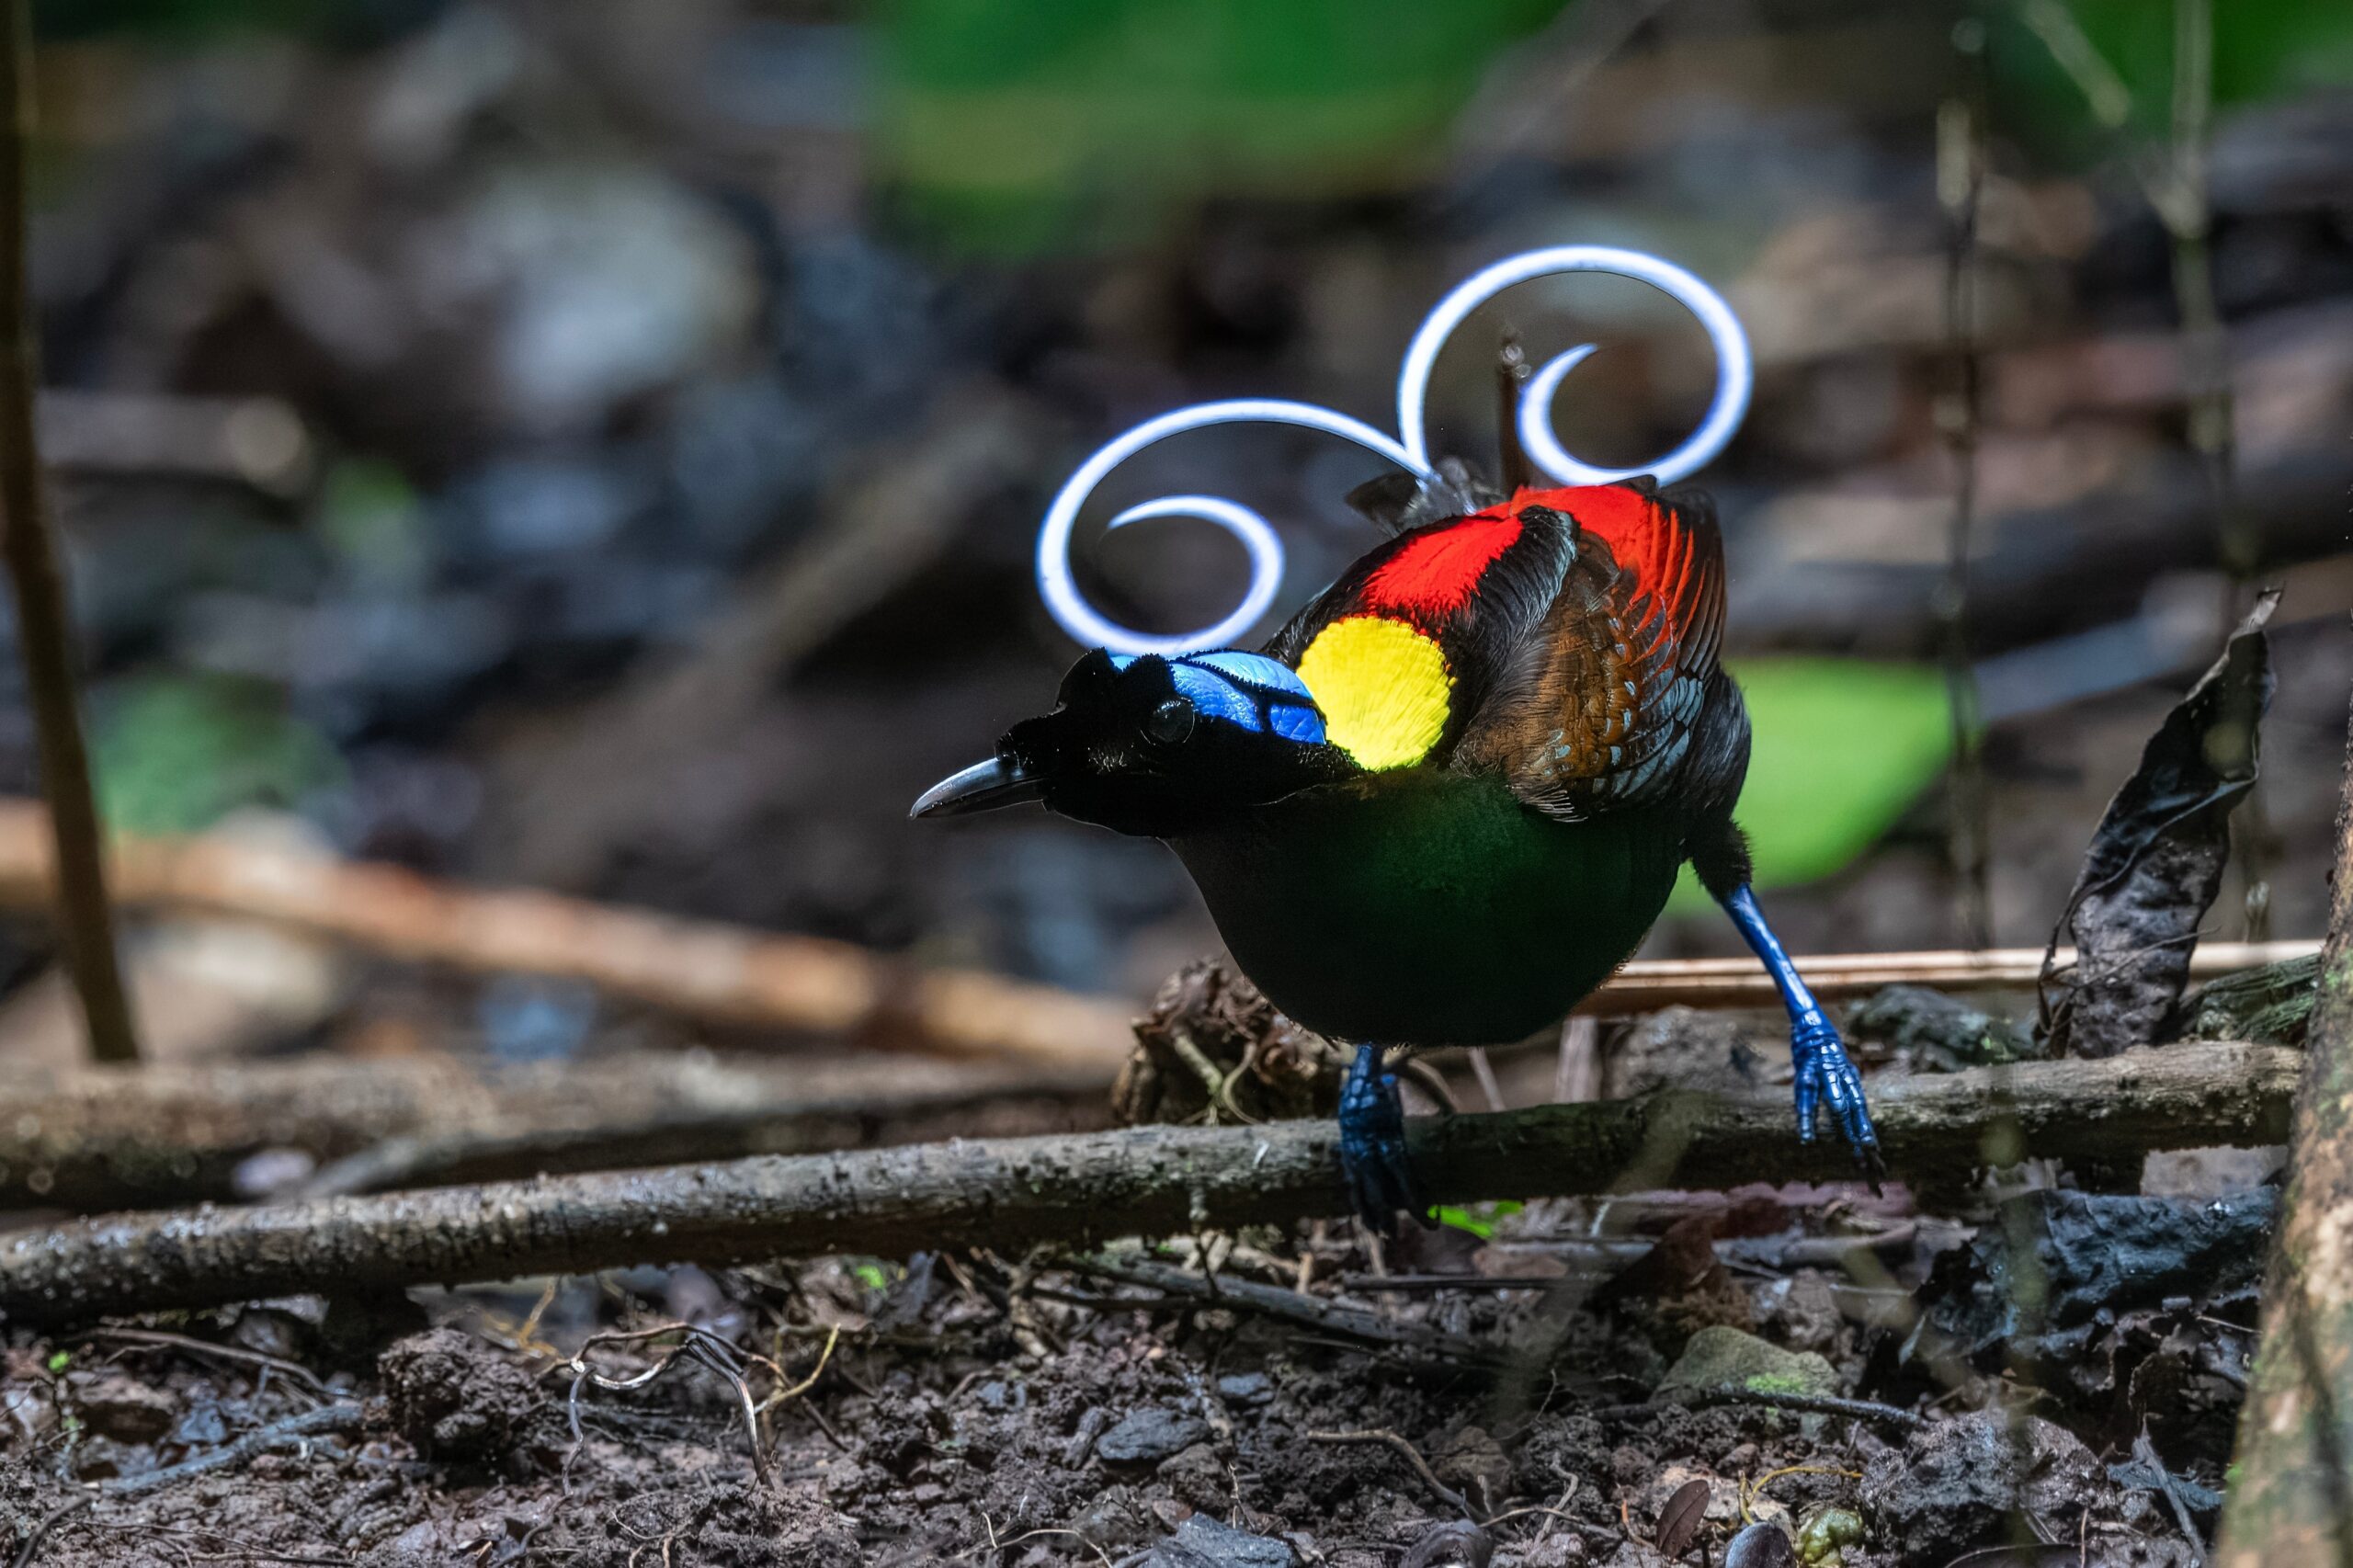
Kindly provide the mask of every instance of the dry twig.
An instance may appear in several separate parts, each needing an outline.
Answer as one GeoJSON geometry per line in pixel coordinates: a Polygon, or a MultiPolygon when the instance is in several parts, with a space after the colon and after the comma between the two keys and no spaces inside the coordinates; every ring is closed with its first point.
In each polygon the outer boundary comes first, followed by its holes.
{"type": "Polygon", "coordinates": [[[744,1349],[709,1329],[680,1322],[631,1331],[608,1331],[589,1335],[568,1363],[574,1376],[567,1393],[566,1416],[574,1446],[563,1466],[567,1494],[571,1466],[586,1442],[581,1421],[581,1394],[586,1385],[610,1391],[633,1391],[649,1385],[682,1358],[702,1366],[729,1385],[745,1426],[754,1468],[762,1486],[772,1491],[776,1483],[758,1418],[765,1405],[755,1401],[745,1373],[754,1364],[767,1369],[780,1391],[788,1380],[783,1369],[768,1358],[744,1349]],[[597,1371],[587,1361],[589,1351],[599,1346],[640,1343],[675,1334],[681,1341],[643,1370],[621,1377],[597,1371]]]}
{"type": "MultiPolygon", "coordinates": [[[[1997,949],[1827,955],[1801,959],[1798,964],[1817,998],[1838,1001],[1859,999],[1893,984],[1925,985],[1954,994],[2034,990],[2044,957],[2040,949],[1997,949]]],[[[1640,960],[1630,963],[1576,1009],[1577,1014],[1610,1016],[1645,1012],[1674,1005],[1711,1010],[1778,1006],[1771,979],[1746,958],[1677,960],[1640,960]]],[[[2307,956],[2318,949],[2313,940],[2256,943],[2201,942],[2191,958],[2190,977],[2200,980],[2307,956]]],[[[2074,949],[2061,948],[2054,961],[2063,966],[2075,962],[2074,949]]]]}
{"type": "Polygon", "coordinates": [[[1445,1485],[1414,1446],[1392,1429],[1381,1428],[1356,1430],[1312,1430],[1304,1434],[1310,1440],[1343,1444],[1376,1444],[1387,1447],[1406,1460],[1437,1497],[1467,1518],[1474,1517],[1474,1511],[1463,1494],[1445,1485]]]}
{"type": "Polygon", "coordinates": [[[100,1492],[110,1497],[131,1496],[155,1491],[208,1471],[242,1462],[271,1449],[321,1436],[358,1431],[364,1424],[365,1409],[358,1403],[345,1403],[313,1409],[264,1426],[178,1464],[101,1483],[100,1492]]]}
{"type": "Polygon", "coordinates": [[[1727,1386],[1719,1388],[1677,1390],[1673,1396],[1643,1403],[1607,1407],[1601,1414],[1608,1418],[1634,1419],[1658,1415],[1677,1407],[1701,1408],[1733,1404],[1755,1404],[1801,1413],[1840,1416],[1908,1428],[1926,1425],[1926,1418],[1912,1411],[1876,1401],[1727,1386]]]}
{"type": "Polygon", "coordinates": [[[240,1346],[221,1345],[178,1333],[125,1326],[101,1325],[87,1331],[88,1338],[164,1348],[175,1348],[192,1355],[273,1370],[293,1382],[322,1403],[334,1402],[336,1396],[308,1369],[283,1358],[240,1346]]]}
{"type": "Polygon", "coordinates": [[[96,1502],[96,1494],[85,1494],[70,1499],[45,1515],[34,1527],[13,1561],[13,1568],[31,1568],[47,1539],[62,1523],[96,1502]]]}
{"type": "Polygon", "coordinates": [[[1160,1301],[1108,1299],[1090,1304],[1106,1311],[1136,1310],[1173,1304],[1236,1308],[1343,1338],[1381,1346],[1439,1353],[1449,1348],[1444,1337],[1426,1328],[1318,1297],[1228,1275],[1214,1278],[1145,1259],[1089,1256],[1060,1259],[1059,1266],[1074,1273],[1163,1291],[1160,1301]]]}
{"type": "MultiPolygon", "coordinates": [[[[1140,1128],[1092,1134],[947,1143],[589,1176],[257,1208],[116,1216],[0,1238],[0,1312],[21,1323],[232,1301],[314,1289],[324,1279],[358,1291],[676,1261],[720,1263],[849,1250],[888,1256],[960,1244],[1002,1247],[1121,1234],[1169,1235],[1340,1213],[1346,1207],[1332,1126],[1321,1121],[1228,1129],[1140,1128]]],[[[1656,1182],[1705,1187],[1852,1176],[1838,1150],[1796,1143],[1783,1092],[1733,1096],[1680,1091],[1633,1100],[1418,1119],[1409,1125],[1410,1150],[1429,1188],[1460,1202],[1611,1190],[1630,1169],[1656,1170],[1656,1182]]],[[[2278,1047],[2191,1043],[2101,1060],[2021,1063],[2000,1069],[2016,1157],[2116,1160],[2150,1149],[2274,1142],[2282,1137],[2298,1053],[2278,1047]]],[[[1876,1095],[1883,1142],[1893,1171],[1949,1176],[1981,1161],[1994,1075],[1979,1071],[1882,1083],[1876,1095]]]]}
{"type": "Polygon", "coordinates": [[[1979,240],[1984,171],[1984,138],[1987,102],[1984,24],[1972,17],[1956,25],[1953,35],[1968,86],[1940,105],[1938,117],[1938,192],[1949,223],[1944,301],[1947,346],[1957,385],[1936,407],[1954,472],[1954,508],[1949,529],[1946,574],[1938,601],[1953,756],[1950,773],[1949,837],[1963,938],[1972,949],[1991,945],[1989,817],[1981,737],[1979,693],[1969,645],[1968,605],[1971,554],[1977,501],[1983,369],[1979,329],[1979,240]]]}
{"type": "MultiPolygon", "coordinates": [[[[536,892],[472,888],[384,865],[347,862],[280,846],[210,835],[188,838],[118,838],[111,864],[116,890],[126,906],[257,921],[398,959],[485,973],[523,973],[579,980],[610,994],[721,1025],[855,1038],[957,1055],[1013,1058],[1058,1066],[1115,1070],[1131,1050],[1130,1006],[972,971],[918,969],[854,945],[665,915],[536,892]]],[[[2034,949],[1813,956],[1800,962],[1812,988],[1825,1000],[1853,999],[1899,983],[1958,992],[2033,989],[2044,955],[2034,949]]],[[[1750,959],[1632,961],[1576,1009],[1580,1016],[1623,1016],[1676,1005],[1705,1008],[1777,1007],[1772,980],[1750,959]]],[[[36,801],[0,801],[0,907],[38,910],[51,903],[55,874],[45,814],[36,801]]],[[[2192,978],[2210,978],[2316,952],[2314,942],[2203,943],[2192,960],[2192,978]]]]}
{"type": "MultiPolygon", "coordinates": [[[[211,835],[176,839],[120,837],[113,846],[113,875],[124,903],[204,915],[247,918],[405,960],[443,964],[469,972],[525,973],[581,980],[607,993],[714,1023],[862,1040],[965,1055],[1114,1070],[1129,1051],[1128,1006],[978,972],[920,969],[854,945],[667,916],[529,891],[468,888],[387,865],[347,862],[303,850],[211,835]]],[[[0,905],[34,909],[47,904],[55,865],[40,806],[21,801],[0,807],[0,905]]]]}
{"type": "Polygon", "coordinates": [[[9,0],[0,25],[0,545],[14,597],[18,647],[33,715],[42,790],[54,810],[51,846],[60,871],[56,904],[67,965],[81,1000],[94,1060],[130,1062],[140,1056],[131,1011],[120,971],[102,854],[103,836],[74,679],[75,646],[63,572],[50,519],[36,437],[34,392],[38,380],[38,350],[27,272],[27,165],[34,116],[28,0],[9,0]]]}

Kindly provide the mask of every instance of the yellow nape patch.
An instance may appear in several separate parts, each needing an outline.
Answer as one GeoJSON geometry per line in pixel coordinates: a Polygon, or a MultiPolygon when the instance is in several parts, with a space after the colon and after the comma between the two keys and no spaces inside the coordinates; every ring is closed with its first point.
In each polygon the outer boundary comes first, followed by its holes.
{"type": "Polygon", "coordinates": [[[1328,739],[1370,771],[1409,766],[1425,756],[1438,741],[1449,718],[1453,680],[1439,644],[1407,623],[1372,616],[1355,616],[1335,621],[1317,635],[1298,662],[1297,672],[1324,713],[1328,739]]]}

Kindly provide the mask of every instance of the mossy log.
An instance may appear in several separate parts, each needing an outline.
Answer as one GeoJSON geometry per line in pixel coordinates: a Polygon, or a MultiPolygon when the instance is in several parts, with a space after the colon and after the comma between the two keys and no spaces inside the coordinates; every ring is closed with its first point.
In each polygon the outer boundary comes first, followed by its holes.
{"type": "MultiPolygon", "coordinates": [[[[668,1262],[716,1263],[848,1251],[886,1256],[962,1244],[1002,1247],[1289,1221],[1347,1211],[1331,1124],[1321,1121],[1212,1129],[1150,1128],[1026,1139],[962,1141],[854,1153],[778,1157],[234,1210],[202,1210],[106,1217],[0,1240],[0,1314],[18,1323],[194,1306],[324,1289],[382,1290],[668,1262]]],[[[2222,1043],[2131,1052],[2104,1061],[2038,1062],[1883,1082],[1874,1088],[1881,1133],[1895,1175],[1945,1178],[1993,1156],[2115,1160],[2139,1151],[2281,1139],[2299,1056],[2284,1049],[2222,1043]]],[[[1786,1092],[1733,1096],[1686,1093],[1415,1121],[1410,1148],[1429,1190],[1450,1201],[1852,1176],[1843,1150],[1796,1143],[1786,1092]]]]}

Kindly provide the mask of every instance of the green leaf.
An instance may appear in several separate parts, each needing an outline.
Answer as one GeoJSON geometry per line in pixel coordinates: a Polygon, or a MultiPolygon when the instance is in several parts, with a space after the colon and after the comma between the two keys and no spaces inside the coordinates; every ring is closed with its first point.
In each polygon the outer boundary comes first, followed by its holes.
{"type": "MultiPolygon", "coordinates": [[[[1821,657],[1777,656],[1727,662],[1746,698],[1753,733],[1751,761],[1737,812],[1754,850],[1758,888],[1813,881],[1847,868],[1874,845],[1943,772],[1950,757],[1950,718],[1943,674],[1930,666],[1821,657]]],[[[1706,909],[1711,903],[1687,867],[1667,908],[1674,915],[1706,909]]]]}
{"type": "Polygon", "coordinates": [[[1491,1239],[1499,1221],[1521,1211],[1525,1206],[1518,1201],[1499,1200],[1468,1207],[1438,1206],[1432,1212],[1439,1224],[1467,1232],[1483,1240],[1491,1239]]]}
{"type": "Polygon", "coordinates": [[[358,581],[397,592],[421,585],[433,565],[430,527],[419,494],[396,467],[378,460],[348,458],[331,468],[322,486],[316,529],[358,581]]]}
{"type": "Polygon", "coordinates": [[[879,1292],[887,1289],[888,1279],[882,1268],[875,1263],[867,1262],[854,1265],[851,1270],[854,1277],[869,1289],[879,1292]]]}
{"type": "Polygon", "coordinates": [[[63,1371],[70,1364],[73,1358],[71,1352],[61,1349],[51,1353],[45,1364],[49,1372],[57,1373],[63,1371]]]}
{"type": "Polygon", "coordinates": [[[232,811],[253,803],[292,807],[305,796],[343,781],[341,756],[322,734],[286,713],[281,694],[264,683],[221,676],[163,676],[130,681],[110,690],[102,703],[94,753],[109,825],[136,833],[182,833],[200,830],[232,811]]]}

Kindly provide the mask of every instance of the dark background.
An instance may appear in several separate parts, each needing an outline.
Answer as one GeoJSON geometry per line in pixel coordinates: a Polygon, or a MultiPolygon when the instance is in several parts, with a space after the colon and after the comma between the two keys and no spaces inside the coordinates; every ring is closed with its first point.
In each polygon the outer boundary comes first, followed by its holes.
{"type": "MultiPolygon", "coordinates": [[[[2214,935],[2319,931],[2353,604],[2353,13],[2279,0],[2217,7],[2210,194],[2211,290],[2227,332],[2234,503],[2221,510],[2192,437],[2176,244],[2151,200],[2171,176],[2171,12],[2116,0],[1992,10],[1823,1],[918,0],[870,7],[724,0],[64,0],[40,8],[35,266],[51,392],[43,418],[90,658],[93,729],[119,826],[311,835],[349,854],[854,940],[1134,996],[1215,940],[1181,871],[1160,849],[1028,814],[944,829],[904,820],[913,795],[1044,703],[1074,650],[1036,603],[1029,558],[1043,504],[1074,463],[1138,418],[1214,395],[1295,396],[1387,424],[1396,360],[1419,317],[1453,281],[1517,248],[1595,242],[1657,251],[1722,288],[1754,337],[1761,375],[1746,428],[1702,480],[1722,501],[1733,564],[1731,646],[1760,726],[1748,815],[1777,915],[1798,950],[1948,946],[1963,934],[1949,837],[1943,610],[1961,437],[1979,447],[1965,637],[1985,676],[1993,937],[2040,946],[2103,802],[2248,591],[2220,568],[2234,528],[2261,580],[2288,584],[2253,863],[2213,912],[2214,935]],[[1973,277],[1981,394],[1970,416],[1949,281],[1973,277]],[[2072,36],[2113,73],[2062,72],[2051,43],[2072,36]],[[1973,238],[1963,222],[1972,145],[1984,157],[1973,238]]],[[[387,978],[282,939],[176,929],[140,939],[159,1051],[217,1051],[256,1036],[382,1046],[387,1019],[456,1020],[505,1055],[557,1053],[635,1021],[569,986],[387,978]],[[233,1025],[174,1032],[224,994],[233,1025]]],[[[1340,501],[1379,461],[1324,437],[1244,430],[1188,437],[1115,476],[1080,534],[1081,577],[1114,616],[1170,630],[1220,615],[1243,581],[1240,551],[1206,526],[1165,522],[1100,539],[1113,506],[1176,488],[1228,494],[1268,511],[1292,550],[1284,612],[1375,537],[1340,501]]],[[[1563,440],[1592,461],[1635,463],[1681,439],[1706,402],[1711,363],[1698,328],[1639,284],[1581,278],[1530,284],[1472,320],[1441,364],[1432,400],[1437,449],[1493,461],[1492,347],[1507,324],[1537,357],[1602,342],[1559,402],[1563,440]]],[[[28,929],[0,1030],[21,1051],[71,1051],[70,1020],[28,929]]],[[[28,791],[31,744],[11,660],[0,705],[0,776],[28,791]]],[[[1710,912],[1678,904],[1649,951],[1734,951],[1710,912]]]]}

